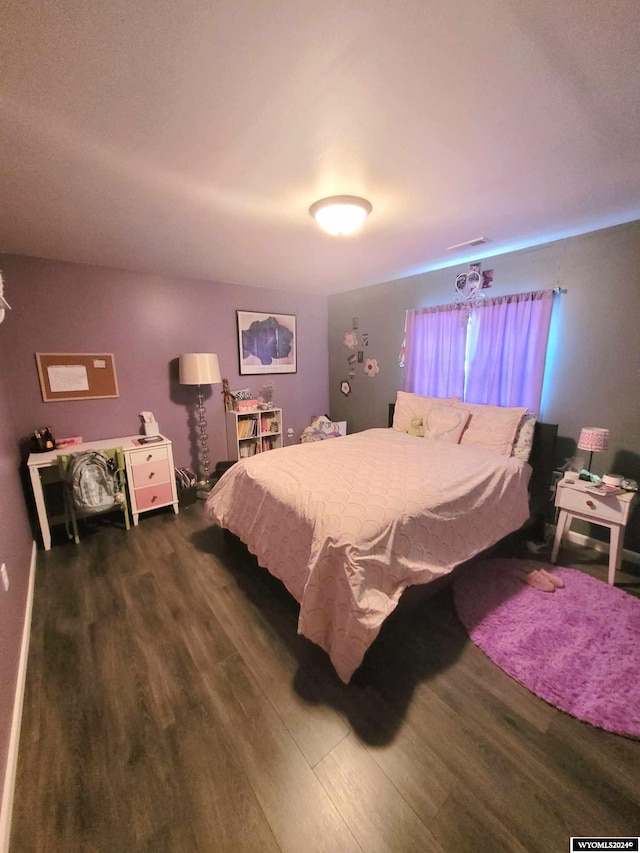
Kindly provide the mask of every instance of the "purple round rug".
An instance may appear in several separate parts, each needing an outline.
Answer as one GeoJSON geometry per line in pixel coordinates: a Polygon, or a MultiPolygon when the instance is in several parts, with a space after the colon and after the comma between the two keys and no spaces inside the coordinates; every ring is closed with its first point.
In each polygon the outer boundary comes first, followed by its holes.
{"type": "Polygon", "coordinates": [[[609,731],[636,738],[640,737],[640,600],[580,571],[513,559],[491,559],[483,562],[456,578],[453,589],[454,601],[459,618],[473,641],[503,670],[541,698],[577,718],[609,731]],[[536,590],[519,580],[515,572],[524,565],[544,569],[564,581],[565,587],[552,593],[536,590]]]}

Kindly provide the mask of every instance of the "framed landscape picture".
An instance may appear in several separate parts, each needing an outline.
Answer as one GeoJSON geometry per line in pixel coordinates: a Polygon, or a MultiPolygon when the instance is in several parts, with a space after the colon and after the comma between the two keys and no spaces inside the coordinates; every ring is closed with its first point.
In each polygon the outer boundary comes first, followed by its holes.
{"type": "Polygon", "coordinates": [[[297,347],[296,322],[295,315],[243,311],[237,310],[237,319],[240,374],[272,374],[293,373],[297,372],[296,345],[297,347]]]}

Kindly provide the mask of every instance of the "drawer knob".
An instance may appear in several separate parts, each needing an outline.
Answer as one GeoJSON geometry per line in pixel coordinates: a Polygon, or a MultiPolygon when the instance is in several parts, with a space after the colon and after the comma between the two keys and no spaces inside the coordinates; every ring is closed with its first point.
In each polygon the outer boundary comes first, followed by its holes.
{"type": "Polygon", "coordinates": [[[149,473],[149,479],[152,479],[155,475],[155,471],[154,473],[153,471],[149,473]]]}
{"type": "Polygon", "coordinates": [[[147,462],[148,461],[152,460],[153,456],[152,454],[148,454],[147,458],[147,462]]]}
{"type": "Polygon", "coordinates": [[[151,503],[153,503],[157,500],[157,496],[155,494],[151,499],[151,503]]]}
{"type": "Polygon", "coordinates": [[[587,506],[592,510],[596,508],[596,506],[595,502],[591,500],[587,500],[587,506]]]}

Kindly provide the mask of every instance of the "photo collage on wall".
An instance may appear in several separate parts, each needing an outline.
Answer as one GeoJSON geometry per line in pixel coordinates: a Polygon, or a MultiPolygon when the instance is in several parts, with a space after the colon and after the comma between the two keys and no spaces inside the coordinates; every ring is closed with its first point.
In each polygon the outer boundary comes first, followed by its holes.
{"type": "Polygon", "coordinates": [[[367,377],[374,378],[379,372],[379,367],[376,358],[367,357],[369,344],[369,334],[365,332],[359,333],[359,318],[353,318],[351,330],[344,333],[343,343],[350,351],[347,357],[347,370],[348,378],[341,380],[340,389],[345,396],[349,396],[352,390],[352,383],[359,365],[367,377]]]}

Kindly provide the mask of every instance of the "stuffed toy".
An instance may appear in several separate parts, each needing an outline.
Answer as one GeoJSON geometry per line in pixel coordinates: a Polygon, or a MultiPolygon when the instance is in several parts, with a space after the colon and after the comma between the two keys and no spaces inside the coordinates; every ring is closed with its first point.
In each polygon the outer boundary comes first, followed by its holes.
{"type": "Polygon", "coordinates": [[[300,438],[301,443],[324,440],[328,438],[339,437],[341,434],[337,425],[327,417],[322,415],[313,418],[310,426],[305,428],[300,438]]]}
{"type": "Polygon", "coordinates": [[[425,432],[424,431],[423,418],[419,416],[411,417],[411,426],[407,431],[409,435],[424,437],[425,432]]]}
{"type": "Polygon", "coordinates": [[[338,428],[327,416],[320,416],[312,423],[312,427],[316,429],[322,437],[324,439],[332,437],[339,437],[340,433],[338,428]]]}

